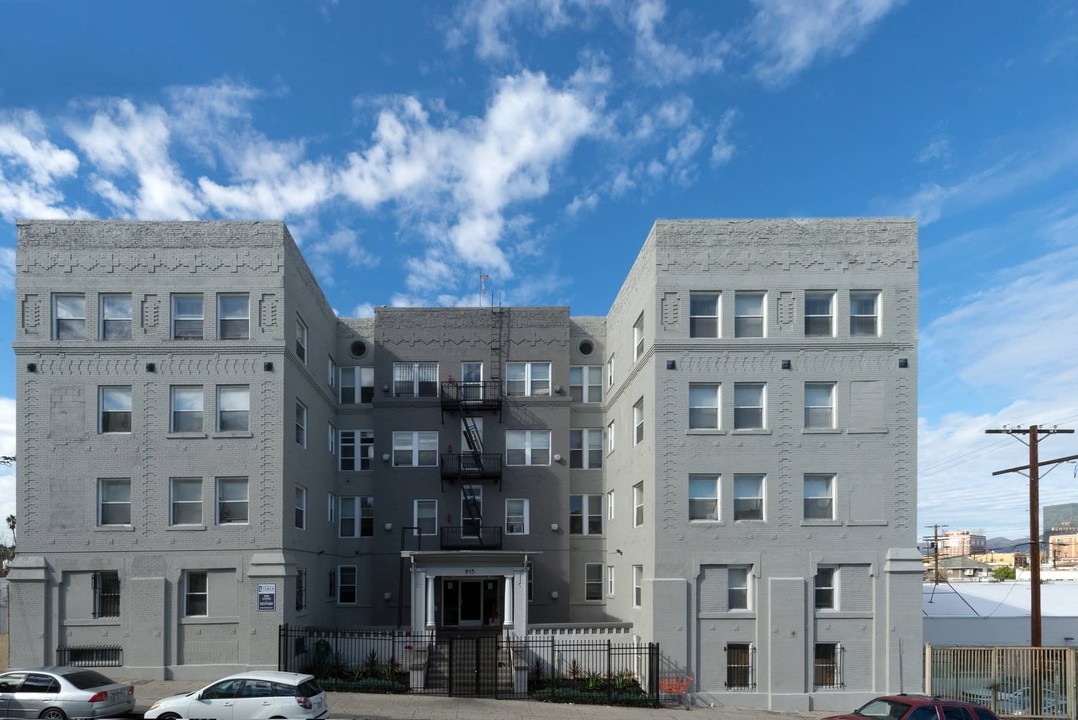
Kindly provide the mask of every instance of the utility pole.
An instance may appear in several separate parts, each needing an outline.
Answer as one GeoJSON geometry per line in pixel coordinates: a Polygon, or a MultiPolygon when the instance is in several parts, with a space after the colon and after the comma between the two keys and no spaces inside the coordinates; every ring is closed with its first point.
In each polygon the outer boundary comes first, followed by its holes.
{"type": "Polygon", "coordinates": [[[1039,472],[1041,465],[1054,465],[1078,458],[1078,455],[1044,461],[1039,460],[1039,442],[1041,435],[1066,434],[1074,434],[1074,429],[1040,428],[1036,425],[1031,425],[1027,429],[1006,427],[999,429],[987,429],[985,434],[1007,434],[1013,436],[1028,436],[1029,464],[993,472],[993,476],[1016,472],[1028,471],[1029,488],[1031,592],[1031,647],[1040,647],[1042,635],[1041,630],[1040,545],[1039,512],[1039,472]]]}
{"type": "Polygon", "coordinates": [[[947,525],[934,524],[925,527],[932,527],[934,530],[932,538],[932,544],[934,559],[934,584],[938,585],[940,580],[939,565],[939,529],[947,527],[947,525]]]}

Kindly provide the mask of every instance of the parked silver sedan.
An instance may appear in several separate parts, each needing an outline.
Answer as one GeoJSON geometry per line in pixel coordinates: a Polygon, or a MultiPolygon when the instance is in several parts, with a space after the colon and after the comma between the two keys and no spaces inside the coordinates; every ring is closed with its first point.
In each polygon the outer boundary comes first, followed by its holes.
{"type": "Polygon", "coordinates": [[[78,667],[53,666],[11,670],[0,674],[0,718],[44,718],[48,720],[65,720],[69,718],[95,718],[121,715],[133,710],[135,703],[134,686],[117,683],[97,671],[78,667]]]}

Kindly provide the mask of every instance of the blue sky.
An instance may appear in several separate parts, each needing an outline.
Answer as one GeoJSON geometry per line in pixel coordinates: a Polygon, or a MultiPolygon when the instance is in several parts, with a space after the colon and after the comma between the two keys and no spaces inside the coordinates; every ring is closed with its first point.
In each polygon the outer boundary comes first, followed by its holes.
{"type": "MultiPolygon", "coordinates": [[[[693,3],[656,0],[483,0],[476,2],[220,2],[0,2],[0,312],[13,319],[15,218],[285,219],[339,314],[368,315],[373,306],[474,304],[481,272],[502,304],[568,304],[576,315],[605,313],[655,218],[716,217],[916,216],[921,222],[919,522],[1016,537],[1027,532],[1027,485],[1021,477],[990,478],[991,470],[1023,463],[1026,449],[1011,438],[984,436],[986,426],[1078,423],[1078,5],[1060,1],[738,0],[693,3]]],[[[0,452],[14,452],[13,355],[0,353],[0,452]]],[[[1044,478],[1042,503],[1078,501],[1074,464],[1044,478]]],[[[1075,454],[1078,437],[1059,436],[1043,445],[1042,458],[1075,454]]],[[[14,479],[0,476],[0,517],[14,511],[14,479]]],[[[0,324],[0,341],[10,343],[14,329],[0,324]]]]}

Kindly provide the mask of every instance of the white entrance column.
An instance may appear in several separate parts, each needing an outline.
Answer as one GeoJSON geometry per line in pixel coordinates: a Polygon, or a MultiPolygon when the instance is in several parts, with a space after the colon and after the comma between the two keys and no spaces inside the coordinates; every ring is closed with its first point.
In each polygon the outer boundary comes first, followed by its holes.
{"type": "Polygon", "coordinates": [[[435,595],[435,587],[436,577],[428,575],[426,579],[425,597],[426,603],[426,628],[432,630],[436,627],[435,595]]]}
{"type": "Polygon", "coordinates": [[[511,574],[504,576],[504,597],[503,628],[512,628],[515,616],[514,609],[514,578],[511,574]]]}

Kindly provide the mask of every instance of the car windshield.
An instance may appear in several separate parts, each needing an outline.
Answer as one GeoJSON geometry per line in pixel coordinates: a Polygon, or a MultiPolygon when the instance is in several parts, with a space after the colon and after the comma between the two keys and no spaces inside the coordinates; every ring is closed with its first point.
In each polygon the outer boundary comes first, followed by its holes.
{"type": "Polygon", "coordinates": [[[81,670],[73,673],[62,675],[64,679],[76,687],[83,690],[114,684],[112,680],[98,672],[91,670],[81,670]]]}
{"type": "Polygon", "coordinates": [[[871,701],[854,712],[857,714],[873,718],[888,718],[892,720],[897,720],[905,715],[911,706],[910,704],[879,698],[871,701]]]}

